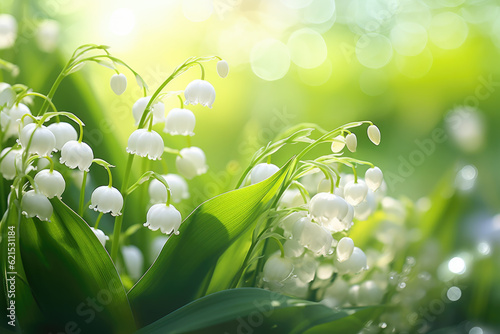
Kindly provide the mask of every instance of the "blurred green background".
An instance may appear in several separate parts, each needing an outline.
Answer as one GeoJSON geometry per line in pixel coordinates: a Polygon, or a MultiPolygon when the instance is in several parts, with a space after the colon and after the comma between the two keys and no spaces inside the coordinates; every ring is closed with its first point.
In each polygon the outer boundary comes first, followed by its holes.
{"type": "MultiPolygon", "coordinates": [[[[0,57],[19,65],[21,74],[15,79],[4,71],[3,80],[10,83],[20,82],[46,94],[71,52],[82,43],[110,44],[112,54],[125,61],[143,76],[152,91],[186,58],[196,55],[218,55],[229,62],[231,74],[224,80],[217,76],[214,63],[207,66],[207,78],[214,86],[218,94],[213,108],[193,107],[197,120],[193,144],[202,148],[207,154],[209,173],[190,182],[192,198],[183,207],[184,215],[200,202],[232,187],[254,152],[286,127],[302,122],[314,122],[328,130],[350,121],[372,120],[382,131],[382,145],[374,148],[363,133],[358,133],[358,151],[352,156],[371,161],[385,172],[390,196],[411,198],[421,210],[447,205],[440,219],[450,219],[449,229],[430,235],[447,244],[443,256],[451,257],[464,251],[474,253],[482,242],[488,244],[488,263],[476,266],[468,284],[480,279],[482,267],[491,279],[483,292],[465,288],[463,299],[451,318],[441,317],[443,325],[458,326],[462,318],[493,325],[498,322],[491,310],[500,304],[500,291],[494,284],[499,265],[497,245],[500,239],[500,174],[499,133],[500,71],[498,64],[500,45],[500,2],[492,0],[274,0],[270,1],[216,0],[149,1],[1,0],[0,13],[11,13],[17,19],[17,38],[14,47],[0,50],[0,57]]],[[[65,81],[54,99],[60,109],[74,112],[93,130],[85,134],[99,157],[107,159],[123,174],[126,140],[134,128],[131,106],[143,94],[127,71],[128,90],[121,96],[114,95],[109,86],[112,70],[91,64],[65,81]]],[[[199,70],[195,68],[173,83],[169,90],[182,90],[188,82],[199,77],[199,70]]],[[[165,135],[165,145],[176,148],[184,147],[185,141],[165,135]]],[[[143,219],[145,212],[134,212],[125,217],[126,224],[143,219]]],[[[96,170],[95,185],[106,178],[105,172],[96,170]]],[[[178,105],[178,99],[164,100],[167,110],[178,105]]],[[[174,158],[165,158],[169,171],[175,171],[174,158]]],[[[276,162],[286,161],[291,151],[277,156],[276,162]]],[[[165,173],[165,164],[153,163],[155,169],[165,173]]],[[[105,217],[102,226],[110,228],[112,221],[105,217]]],[[[136,163],[136,176],[140,174],[141,165],[136,163]]]]}

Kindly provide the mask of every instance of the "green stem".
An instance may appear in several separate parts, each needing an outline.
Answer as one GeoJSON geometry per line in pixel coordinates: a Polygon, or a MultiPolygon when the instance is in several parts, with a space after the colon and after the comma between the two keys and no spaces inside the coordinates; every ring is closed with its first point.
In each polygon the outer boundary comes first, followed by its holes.
{"type": "MultiPolygon", "coordinates": [[[[116,216],[114,224],[113,237],[111,253],[111,258],[116,264],[117,255],[118,257],[121,229],[125,210],[124,209],[122,215],[116,216]]],[[[122,182],[120,192],[122,193],[124,205],[123,207],[125,208],[125,202],[127,198],[127,194],[126,192],[133,162],[135,155],[129,154],[126,167],[124,178],[122,182]]]]}
{"type": "Polygon", "coordinates": [[[180,108],[183,109],[184,109],[184,103],[181,96],[179,95],[177,95],[180,101],[180,108]]]}
{"type": "Polygon", "coordinates": [[[96,220],[94,227],[96,229],[98,229],[98,226],[101,219],[103,215],[103,212],[100,212],[97,219],[96,220]]]}
{"type": "Polygon", "coordinates": [[[84,201],[86,184],[87,176],[88,171],[84,171],[83,174],[82,183],[80,191],[79,206],[79,211],[78,211],[80,216],[83,216],[84,208],[84,201]]]}

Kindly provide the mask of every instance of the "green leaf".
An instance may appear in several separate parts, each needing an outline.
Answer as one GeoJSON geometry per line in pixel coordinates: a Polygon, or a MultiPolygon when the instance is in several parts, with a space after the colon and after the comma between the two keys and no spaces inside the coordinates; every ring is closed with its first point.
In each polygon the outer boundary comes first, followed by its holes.
{"type": "Polygon", "coordinates": [[[357,322],[350,321],[351,316],[356,313],[359,309],[345,309],[333,310],[321,304],[289,297],[278,293],[256,288],[240,288],[220,292],[201,298],[177,310],[146,327],[139,330],[138,334],[170,333],[232,333],[236,332],[253,333],[301,333],[322,323],[331,328],[342,327],[346,331],[326,331],[330,333],[352,333],[362,319],[357,322]]]}
{"type": "MultiPolygon", "coordinates": [[[[131,302],[137,324],[141,326],[149,324],[165,315],[205,294],[206,286],[219,258],[231,245],[236,239],[255,225],[258,217],[267,207],[269,202],[280,188],[287,172],[295,160],[290,160],[280,171],[268,179],[257,184],[229,192],[213,198],[202,204],[189,215],[179,229],[181,235],[170,237],[153,265],[129,293],[129,298],[131,302]]],[[[234,263],[235,267],[241,266],[241,263],[234,263]]]]}
{"type": "Polygon", "coordinates": [[[50,222],[22,218],[20,229],[20,249],[28,283],[44,317],[44,332],[67,332],[72,331],[114,333],[132,333],[135,327],[132,314],[125,291],[118,274],[109,256],[89,227],[78,215],[58,199],[53,199],[54,213],[50,222]]]}

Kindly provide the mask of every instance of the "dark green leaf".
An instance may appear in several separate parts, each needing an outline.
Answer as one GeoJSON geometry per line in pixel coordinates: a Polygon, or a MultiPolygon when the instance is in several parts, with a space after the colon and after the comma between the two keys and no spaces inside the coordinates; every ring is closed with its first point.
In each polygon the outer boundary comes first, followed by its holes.
{"type": "Polygon", "coordinates": [[[133,318],[124,288],[117,272],[108,254],[85,222],[60,200],[56,199],[51,201],[54,207],[54,213],[49,223],[30,219],[22,219],[20,229],[20,249],[28,283],[44,317],[44,331],[66,332],[73,331],[109,333],[129,333],[134,331],[133,318]]]}

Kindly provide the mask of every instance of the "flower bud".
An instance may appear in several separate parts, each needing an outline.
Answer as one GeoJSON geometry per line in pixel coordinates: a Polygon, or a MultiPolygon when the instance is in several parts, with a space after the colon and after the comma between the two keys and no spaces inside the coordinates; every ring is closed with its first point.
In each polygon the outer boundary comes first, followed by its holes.
{"type": "Polygon", "coordinates": [[[264,265],[263,272],[263,280],[267,282],[273,282],[278,283],[282,282],[288,278],[292,273],[294,267],[291,261],[287,258],[283,258],[276,254],[271,256],[264,265]]]}
{"type": "Polygon", "coordinates": [[[179,234],[178,230],[182,222],[181,214],[173,205],[155,204],[148,210],[146,223],[143,225],[153,231],[160,229],[162,233],[167,234],[167,235],[173,233],[177,235],[179,234]]]}
{"type": "Polygon", "coordinates": [[[188,84],[184,92],[185,97],[186,101],[185,104],[189,105],[190,104],[194,105],[198,104],[212,108],[212,104],[214,103],[216,95],[214,87],[207,81],[203,80],[197,79],[188,84]]]}
{"type": "Polygon", "coordinates": [[[228,74],[229,70],[229,66],[227,61],[225,60],[219,60],[216,66],[217,74],[222,78],[226,78],[228,74]]]}
{"type": "Polygon", "coordinates": [[[127,79],[125,75],[120,73],[121,74],[115,74],[111,77],[110,82],[110,84],[111,88],[116,95],[120,95],[126,90],[127,86],[127,79]]]}
{"type": "Polygon", "coordinates": [[[196,123],[196,119],[193,113],[189,109],[173,108],[167,115],[165,121],[165,125],[164,132],[173,135],[193,136],[194,132],[193,131],[196,123]]]}
{"type": "Polygon", "coordinates": [[[35,153],[41,156],[50,155],[53,150],[55,149],[56,141],[55,137],[50,130],[49,130],[43,125],[39,127],[36,124],[32,123],[25,126],[21,131],[20,142],[23,148],[27,148],[29,143],[29,153],[33,154],[35,153]]]}
{"type": "Polygon", "coordinates": [[[53,134],[55,136],[56,142],[55,148],[60,151],[65,144],[70,141],[76,141],[78,136],[76,131],[73,126],[72,127],[69,123],[61,122],[51,124],[47,127],[53,134]]]}
{"type": "Polygon", "coordinates": [[[101,243],[104,248],[105,246],[105,244],[108,239],[109,241],[109,237],[105,235],[103,231],[99,229],[96,229],[92,227],[91,228],[92,231],[98,239],[100,243],[101,243]]]}
{"type": "Polygon", "coordinates": [[[35,190],[30,190],[23,195],[21,202],[22,213],[28,218],[36,217],[40,219],[40,220],[49,221],[53,211],[53,208],[49,200],[43,195],[39,193],[35,192],[35,190]]]}
{"type": "Polygon", "coordinates": [[[16,172],[21,170],[22,166],[22,150],[12,149],[9,146],[1,151],[0,157],[3,158],[0,164],[0,172],[5,179],[10,180],[14,179],[16,175],[16,172]]]}
{"type": "Polygon", "coordinates": [[[91,165],[94,158],[93,152],[89,145],[85,143],[74,140],[70,140],[63,145],[61,152],[60,162],[70,168],[73,169],[78,167],[82,171],[88,171],[91,165]]]}
{"type": "Polygon", "coordinates": [[[355,206],[362,202],[366,198],[368,190],[368,188],[364,181],[358,179],[358,182],[351,181],[346,184],[344,188],[344,197],[347,202],[352,205],[355,206]]]}
{"type": "Polygon", "coordinates": [[[367,259],[365,254],[359,247],[354,247],[353,251],[351,255],[348,259],[343,262],[335,261],[336,268],[341,275],[349,273],[350,274],[355,274],[363,270],[367,270],[367,259]]]}
{"type": "Polygon", "coordinates": [[[346,145],[349,150],[349,151],[354,152],[356,151],[357,145],[357,138],[355,134],[353,133],[351,133],[347,135],[345,139],[346,141],[346,145]]]}
{"type": "Polygon", "coordinates": [[[160,160],[162,155],[164,151],[164,143],[162,138],[157,132],[153,131],[149,131],[145,129],[138,129],[133,132],[130,136],[128,140],[128,146],[126,150],[128,153],[135,154],[142,157],[147,157],[151,160],[160,160]]]}
{"type": "Polygon", "coordinates": [[[42,170],[35,175],[34,180],[38,188],[39,192],[49,198],[57,197],[60,198],[65,189],[65,181],[62,175],[58,171],[42,170]]]}
{"type": "Polygon", "coordinates": [[[129,245],[127,246],[122,246],[122,252],[125,266],[128,274],[134,281],[139,279],[143,273],[143,268],[144,258],[142,253],[139,248],[133,245],[129,245]]]}
{"type": "Polygon", "coordinates": [[[365,174],[365,181],[368,187],[373,191],[375,191],[379,188],[382,183],[383,179],[383,174],[379,167],[374,167],[368,169],[365,174]]]}
{"type": "Polygon", "coordinates": [[[354,248],[354,243],[352,239],[348,237],[344,237],[338,242],[336,250],[337,260],[339,262],[343,262],[349,259],[353,252],[354,248]]]}
{"type": "Polygon", "coordinates": [[[15,42],[17,35],[17,24],[16,20],[12,15],[8,14],[0,14],[0,49],[7,49],[13,46],[15,42]]]}
{"type": "Polygon", "coordinates": [[[255,184],[260,182],[270,177],[276,173],[279,169],[279,167],[273,164],[264,163],[260,163],[253,167],[252,172],[251,170],[250,178],[251,184],[255,184]]]}
{"type": "MultiPolygon", "coordinates": [[[[180,176],[175,174],[169,174],[165,175],[162,175],[165,180],[169,186],[171,193],[171,200],[176,203],[181,201],[181,200],[189,198],[188,185],[186,181],[180,176]]],[[[164,185],[164,184],[154,178],[150,183],[148,190],[150,198],[153,203],[165,203],[167,200],[167,190],[164,185]]]]}
{"type": "Polygon", "coordinates": [[[367,133],[369,138],[375,145],[379,145],[380,144],[381,136],[380,131],[376,125],[370,125],[367,129],[367,133]]]}
{"type": "MultiPolygon", "coordinates": [[[[152,96],[143,97],[138,99],[134,104],[132,108],[133,116],[135,120],[135,126],[139,125],[141,119],[146,107],[150,100],[152,96]]],[[[158,102],[150,106],[151,111],[153,115],[153,125],[158,123],[162,123],[165,118],[164,112],[165,114],[165,107],[162,102],[158,102]]]]}
{"type": "Polygon", "coordinates": [[[281,208],[289,208],[298,207],[305,204],[304,198],[302,196],[301,192],[297,189],[293,189],[287,188],[289,189],[285,190],[281,198],[280,197],[279,206],[281,208]]]}
{"type": "Polygon", "coordinates": [[[206,160],[204,152],[200,148],[192,146],[194,147],[183,148],[180,152],[180,155],[176,159],[176,166],[179,173],[187,179],[191,179],[196,176],[203,174],[207,171],[208,167],[206,164],[206,160]]]}
{"type": "Polygon", "coordinates": [[[342,151],[346,144],[346,138],[345,138],[341,135],[337,135],[332,142],[331,149],[333,153],[337,153],[341,151],[342,151]]]}
{"type": "Polygon", "coordinates": [[[123,196],[116,188],[108,186],[100,186],[93,191],[91,198],[91,204],[89,208],[99,212],[106,213],[111,212],[111,216],[116,216],[121,215],[121,211],[123,207],[123,196]]]}
{"type": "MultiPolygon", "coordinates": [[[[2,129],[5,134],[5,138],[9,138],[13,136],[17,136],[21,122],[22,117],[27,114],[31,115],[31,110],[24,104],[20,103],[13,106],[9,109],[6,109],[2,114],[1,123],[2,129]]],[[[29,117],[24,117],[22,127],[33,122],[33,120],[29,117]]]]}

